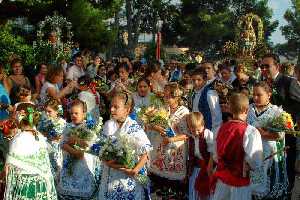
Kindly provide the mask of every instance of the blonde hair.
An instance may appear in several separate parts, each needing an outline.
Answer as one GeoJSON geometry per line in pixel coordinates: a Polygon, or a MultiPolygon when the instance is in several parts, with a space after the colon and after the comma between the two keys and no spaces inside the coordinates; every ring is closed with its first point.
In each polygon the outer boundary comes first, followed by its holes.
{"type": "Polygon", "coordinates": [[[124,104],[125,106],[130,108],[130,112],[132,112],[134,107],[134,101],[131,94],[130,94],[126,92],[120,92],[116,93],[113,97],[114,98],[118,98],[123,100],[124,102],[124,104]]]}
{"type": "Polygon", "coordinates": [[[231,96],[229,102],[231,112],[233,113],[231,114],[240,114],[247,110],[248,110],[249,106],[249,100],[247,96],[241,93],[236,93],[232,95],[231,96]]]}
{"type": "Polygon", "coordinates": [[[189,113],[186,117],[187,121],[189,122],[192,127],[205,126],[204,118],[201,112],[193,112],[189,113]]]}

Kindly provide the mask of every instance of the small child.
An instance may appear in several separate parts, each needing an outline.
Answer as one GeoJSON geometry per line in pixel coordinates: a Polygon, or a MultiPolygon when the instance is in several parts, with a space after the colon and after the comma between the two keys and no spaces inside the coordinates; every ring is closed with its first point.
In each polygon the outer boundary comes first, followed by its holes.
{"type": "MultiPolygon", "coordinates": [[[[63,166],[60,175],[59,182],[57,186],[57,190],[61,199],[91,199],[93,195],[97,188],[97,178],[99,178],[99,174],[101,165],[98,157],[92,155],[84,152],[82,149],[89,147],[89,142],[92,144],[96,141],[88,141],[84,139],[80,139],[80,135],[74,136],[75,132],[78,134],[78,128],[82,130],[88,129],[87,122],[86,124],[87,107],[85,103],[77,99],[72,102],[71,107],[71,117],[72,123],[68,124],[63,134],[62,144],[63,154],[63,166]]],[[[91,140],[97,140],[95,138],[91,140]]]]}
{"type": "Polygon", "coordinates": [[[223,124],[218,131],[216,139],[217,169],[213,176],[212,186],[215,190],[212,200],[251,200],[252,190],[250,186],[250,182],[249,173],[250,169],[255,170],[259,169],[261,167],[263,160],[262,140],[259,131],[254,127],[246,123],[249,107],[249,100],[245,95],[237,93],[231,96],[229,102],[231,112],[233,115],[233,119],[223,124]]]}
{"type": "Polygon", "coordinates": [[[94,119],[98,119],[100,115],[100,96],[98,92],[96,90],[96,85],[94,85],[91,79],[87,76],[83,76],[78,79],[79,89],[82,91],[78,94],[78,98],[82,101],[86,103],[87,107],[87,113],[91,114],[91,115],[94,119]]]}
{"type": "Polygon", "coordinates": [[[186,119],[187,121],[188,128],[192,136],[189,139],[189,159],[188,164],[189,172],[188,176],[189,180],[189,200],[205,200],[209,199],[209,195],[210,191],[209,186],[209,177],[212,172],[213,160],[213,156],[212,158],[214,147],[213,134],[209,129],[205,129],[204,116],[199,112],[193,112],[188,114],[186,119]]]}
{"type": "Polygon", "coordinates": [[[39,122],[38,126],[38,130],[46,137],[47,137],[48,142],[48,146],[49,156],[51,164],[51,169],[55,180],[58,178],[60,170],[62,166],[62,152],[60,146],[61,137],[66,125],[66,121],[58,115],[62,114],[62,108],[58,100],[50,99],[52,100],[48,100],[45,104],[45,114],[44,112],[41,119],[39,122]]]}

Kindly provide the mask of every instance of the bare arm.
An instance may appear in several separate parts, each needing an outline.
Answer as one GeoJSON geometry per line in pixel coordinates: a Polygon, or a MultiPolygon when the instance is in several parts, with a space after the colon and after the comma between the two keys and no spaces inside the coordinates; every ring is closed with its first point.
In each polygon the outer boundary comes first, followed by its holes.
{"type": "Polygon", "coordinates": [[[11,79],[8,77],[4,79],[3,83],[5,88],[9,95],[11,93],[12,85],[11,79]]]}
{"type": "Polygon", "coordinates": [[[39,94],[40,93],[41,87],[40,81],[36,75],[35,80],[35,85],[36,93],[39,94]]]}

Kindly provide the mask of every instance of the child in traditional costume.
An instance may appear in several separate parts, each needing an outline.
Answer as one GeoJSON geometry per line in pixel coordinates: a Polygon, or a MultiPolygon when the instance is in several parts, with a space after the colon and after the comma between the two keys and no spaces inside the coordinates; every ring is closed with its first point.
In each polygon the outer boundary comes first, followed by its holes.
{"type": "MultiPolygon", "coordinates": [[[[117,142],[123,138],[127,138],[128,144],[124,144],[134,148],[134,158],[135,166],[132,168],[122,165],[115,160],[104,161],[103,170],[100,187],[99,188],[98,200],[114,200],[119,199],[130,200],[141,200],[148,199],[145,192],[146,186],[137,181],[136,176],[140,173],[147,176],[145,166],[148,160],[148,155],[152,148],[149,140],[143,129],[138,125],[136,121],[131,119],[129,115],[133,107],[133,99],[128,93],[116,93],[111,102],[111,119],[105,123],[103,131],[103,136],[115,138],[117,142]]],[[[126,148],[124,145],[122,148],[126,148]]]]}
{"type": "Polygon", "coordinates": [[[214,143],[214,137],[213,133],[209,130],[205,128],[204,120],[203,115],[199,112],[191,112],[187,117],[187,122],[189,130],[191,134],[189,140],[189,150],[188,169],[189,175],[188,173],[189,183],[189,200],[208,200],[210,192],[209,183],[209,176],[212,172],[213,163],[214,143]]]}
{"type": "Polygon", "coordinates": [[[53,99],[52,100],[48,100],[45,104],[45,112],[43,113],[38,125],[37,128],[47,139],[48,143],[49,159],[50,157],[51,166],[51,170],[56,181],[59,176],[59,173],[61,169],[62,165],[62,152],[60,144],[63,132],[66,126],[66,121],[62,118],[59,116],[63,113],[62,107],[58,101],[53,99]]]}
{"type": "MultiPolygon", "coordinates": [[[[68,124],[63,134],[62,144],[63,154],[63,166],[61,171],[57,189],[60,198],[66,200],[85,200],[90,199],[94,196],[98,186],[101,170],[101,166],[99,162],[99,158],[93,155],[84,152],[86,148],[92,145],[97,138],[97,134],[101,131],[97,130],[91,129],[89,120],[85,120],[86,116],[87,109],[85,103],[79,100],[74,100],[71,105],[71,117],[72,123],[68,124]]],[[[103,119],[99,118],[97,123],[101,123],[103,119]]]]}
{"type": "Polygon", "coordinates": [[[249,106],[249,100],[244,94],[235,94],[230,97],[230,108],[234,118],[223,124],[218,131],[216,141],[216,148],[217,166],[216,171],[213,176],[212,186],[215,190],[211,200],[251,200],[252,196],[252,193],[250,185],[249,169],[255,170],[262,166],[262,143],[260,134],[258,130],[252,126],[247,124],[246,122],[249,106]]]}
{"type": "Polygon", "coordinates": [[[146,129],[150,130],[148,134],[152,145],[154,146],[154,150],[151,152],[150,161],[151,161],[149,170],[153,174],[152,179],[154,188],[159,190],[157,192],[166,197],[166,198],[175,197],[179,199],[185,198],[186,188],[184,183],[187,173],[187,158],[188,154],[187,141],[188,138],[186,134],[188,131],[187,125],[185,117],[189,112],[188,108],[182,106],[183,102],[181,101],[182,91],[177,83],[170,83],[165,86],[164,95],[164,100],[167,105],[167,109],[170,114],[168,119],[170,128],[164,127],[160,125],[152,125],[146,129]],[[162,188],[161,182],[165,183],[162,188]]]}
{"type": "Polygon", "coordinates": [[[222,115],[221,108],[219,102],[219,98],[218,94],[214,89],[212,85],[213,84],[206,84],[207,82],[207,78],[206,71],[202,68],[195,70],[192,74],[192,78],[194,85],[194,91],[192,95],[190,103],[191,103],[191,110],[194,112],[200,112],[203,114],[205,122],[206,128],[210,130],[214,133],[216,133],[217,129],[218,129],[222,122],[222,115]]]}
{"type": "Polygon", "coordinates": [[[6,186],[4,200],[15,200],[19,199],[26,200],[56,200],[57,198],[54,182],[50,167],[50,162],[48,154],[46,138],[34,128],[38,121],[38,115],[34,106],[27,104],[19,104],[17,111],[18,111],[18,126],[20,130],[11,142],[6,162],[6,186]]]}
{"type": "Polygon", "coordinates": [[[253,93],[253,99],[254,103],[250,105],[249,113],[247,119],[248,123],[252,125],[258,129],[260,133],[262,138],[263,150],[263,154],[264,158],[270,157],[263,162],[263,166],[262,169],[255,171],[252,175],[252,180],[253,194],[256,199],[278,199],[284,198],[287,194],[288,180],[286,168],[286,156],[283,150],[285,146],[284,136],[284,132],[280,132],[278,133],[267,131],[265,125],[267,121],[272,120],[276,116],[283,112],[282,108],[271,104],[270,101],[272,90],[266,82],[262,82],[254,84],[253,93]]]}

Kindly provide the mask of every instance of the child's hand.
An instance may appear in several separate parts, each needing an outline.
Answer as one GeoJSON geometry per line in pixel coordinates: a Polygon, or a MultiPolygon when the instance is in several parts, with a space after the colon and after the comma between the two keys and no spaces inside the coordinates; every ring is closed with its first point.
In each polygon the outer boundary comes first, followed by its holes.
{"type": "Polygon", "coordinates": [[[152,129],[157,132],[163,137],[166,135],[165,130],[165,129],[160,126],[156,125],[152,126],[152,129]]]}
{"type": "Polygon", "coordinates": [[[173,142],[172,138],[167,137],[163,137],[163,143],[164,145],[168,145],[169,143],[173,142]]]}

